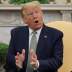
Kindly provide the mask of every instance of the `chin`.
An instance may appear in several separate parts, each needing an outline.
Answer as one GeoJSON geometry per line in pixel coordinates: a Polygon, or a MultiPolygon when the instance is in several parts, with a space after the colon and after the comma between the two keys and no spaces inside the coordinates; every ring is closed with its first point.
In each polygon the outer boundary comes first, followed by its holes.
{"type": "Polygon", "coordinates": [[[40,29],[42,26],[38,26],[33,29],[37,30],[40,29]]]}

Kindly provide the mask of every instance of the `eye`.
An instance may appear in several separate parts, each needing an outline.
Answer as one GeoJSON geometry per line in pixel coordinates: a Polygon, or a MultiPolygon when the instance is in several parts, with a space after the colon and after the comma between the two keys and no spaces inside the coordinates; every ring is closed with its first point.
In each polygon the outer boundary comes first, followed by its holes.
{"type": "Polygon", "coordinates": [[[33,13],[29,13],[26,15],[33,15],[33,13]]]}

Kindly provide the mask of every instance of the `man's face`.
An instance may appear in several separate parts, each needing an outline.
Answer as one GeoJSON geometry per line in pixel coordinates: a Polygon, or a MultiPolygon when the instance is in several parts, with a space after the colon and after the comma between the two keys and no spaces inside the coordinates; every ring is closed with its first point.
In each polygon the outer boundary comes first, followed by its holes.
{"type": "Polygon", "coordinates": [[[41,7],[35,6],[29,6],[31,7],[26,7],[25,12],[24,10],[24,14],[23,21],[27,24],[28,24],[29,27],[35,30],[36,30],[42,27],[43,25],[43,14],[40,8],[41,7]]]}

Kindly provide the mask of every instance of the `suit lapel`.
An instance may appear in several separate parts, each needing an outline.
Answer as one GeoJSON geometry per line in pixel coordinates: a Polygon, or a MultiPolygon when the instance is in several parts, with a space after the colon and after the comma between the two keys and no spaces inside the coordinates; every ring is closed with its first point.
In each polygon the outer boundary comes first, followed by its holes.
{"type": "Polygon", "coordinates": [[[36,53],[39,54],[42,49],[43,47],[44,49],[44,44],[45,40],[49,37],[48,36],[46,32],[46,26],[43,26],[43,27],[40,34],[37,46],[36,53]]]}

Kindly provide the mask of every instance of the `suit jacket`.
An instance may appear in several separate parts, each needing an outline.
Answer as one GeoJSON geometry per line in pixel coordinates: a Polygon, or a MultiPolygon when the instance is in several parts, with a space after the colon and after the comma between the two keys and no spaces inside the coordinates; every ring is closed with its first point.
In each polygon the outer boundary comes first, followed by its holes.
{"type": "MultiPolygon", "coordinates": [[[[40,64],[38,69],[36,69],[40,72],[57,72],[58,68],[62,65],[63,59],[63,44],[62,40],[63,34],[62,32],[53,28],[47,27],[44,25],[40,34],[40,35],[36,51],[37,57],[39,61],[39,65],[40,64]]],[[[9,72],[10,72],[11,69],[12,71],[13,72],[18,72],[17,69],[16,65],[15,64],[15,56],[17,52],[20,52],[21,54],[22,49],[25,49],[26,53],[25,56],[26,54],[25,58],[25,62],[23,64],[23,68],[18,71],[21,72],[26,72],[27,61],[28,55],[29,40],[29,31],[27,26],[23,27],[20,27],[16,28],[11,31],[11,38],[8,51],[6,63],[6,71],[9,72]]]]}

